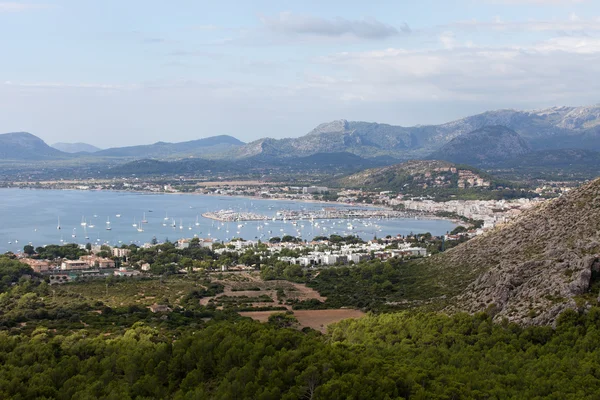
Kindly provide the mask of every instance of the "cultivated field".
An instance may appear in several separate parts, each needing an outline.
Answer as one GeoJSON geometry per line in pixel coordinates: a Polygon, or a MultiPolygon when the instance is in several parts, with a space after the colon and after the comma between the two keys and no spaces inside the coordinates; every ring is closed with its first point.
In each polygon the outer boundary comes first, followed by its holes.
{"type": "MultiPolygon", "coordinates": [[[[292,312],[298,321],[301,327],[308,327],[325,333],[328,325],[338,322],[344,319],[353,318],[360,318],[366,315],[364,312],[352,309],[329,309],[325,310],[296,310],[292,312]]],[[[278,312],[276,311],[253,311],[249,312],[240,312],[239,314],[243,316],[248,317],[261,322],[266,322],[271,314],[278,312]]]]}

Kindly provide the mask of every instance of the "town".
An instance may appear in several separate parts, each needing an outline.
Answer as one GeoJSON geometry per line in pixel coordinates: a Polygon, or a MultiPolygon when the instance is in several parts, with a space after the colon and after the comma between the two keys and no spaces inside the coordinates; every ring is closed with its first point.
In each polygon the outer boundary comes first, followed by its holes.
{"type": "Polygon", "coordinates": [[[238,239],[223,243],[209,238],[180,239],[172,243],[147,243],[139,247],[134,245],[115,247],[104,245],[84,245],[68,244],[60,246],[52,245],[34,249],[31,245],[25,246],[24,251],[15,257],[32,268],[34,272],[47,276],[51,284],[60,284],[82,279],[105,278],[109,276],[124,277],[135,277],[159,275],[169,273],[244,271],[262,270],[266,267],[275,265],[296,266],[307,269],[315,269],[345,265],[355,265],[372,260],[384,261],[393,258],[408,260],[427,256],[463,242],[476,235],[476,230],[468,230],[460,226],[456,231],[440,237],[434,237],[427,233],[408,236],[393,236],[365,241],[355,236],[319,236],[310,241],[302,241],[291,236],[275,237],[266,242],[238,239]],[[171,258],[164,256],[171,253],[171,258]]]}

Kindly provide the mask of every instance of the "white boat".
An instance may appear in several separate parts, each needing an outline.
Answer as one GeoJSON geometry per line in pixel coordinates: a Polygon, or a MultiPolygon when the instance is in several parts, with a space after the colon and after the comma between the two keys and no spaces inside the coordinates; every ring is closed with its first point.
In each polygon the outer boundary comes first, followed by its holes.
{"type": "Polygon", "coordinates": [[[145,211],[143,214],[143,218],[141,222],[142,224],[146,224],[149,222],[146,220],[145,211]]]}
{"type": "Polygon", "coordinates": [[[72,237],[75,238],[76,236],[76,228],[73,228],[72,237]]]}
{"type": "Polygon", "coordinates": [[[181,231],[183,228],[182,219],[180,219],[180,223],[179,228],[181,231]]]}
{"type": "Polygon", "coordinates": [[[167,221],[169,220],[168,214],[166,211],[164,220],[167,221]]]}
{"type": "Polygon", "coordinates": [[[80,225],[85,227],[87,224],[85,220],[85,217],[82,216],[82,221],[80,225]]]}
{"type": "Polygon", "coordinates": [[[132,226],[135,227],[137,227],[138,226],[135,220],[135,217],[134,217],[132,226]]]}
{"type": "Polygon", "coordinates": [[[121,217],[121,214],[116,214],[116,217],[119,218],[121,217]]]}
{"type": "Polygon", "coordinates": [[[110,221],[108,217],[107,216],[106,229],[106,230],[110,230],[112,229],[110,225],[110,221]]]}
{"type": "Polygon", "coordinates": [[[195,225],[198,226],[200,225],[198,216],[197,214],[195,225]]]}

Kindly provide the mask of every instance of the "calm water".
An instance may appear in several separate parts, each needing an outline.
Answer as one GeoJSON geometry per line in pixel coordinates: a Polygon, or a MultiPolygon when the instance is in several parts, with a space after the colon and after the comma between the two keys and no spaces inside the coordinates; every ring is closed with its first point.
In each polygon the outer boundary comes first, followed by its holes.
{"type": "MultiPolygon", "coordinates": [[[[202,213],[224,209],[254,212],[274,216],[278,210],[316,210],[333,205],[324,203],[312,203],[198,195],[149,194],[102,191],[72,191],[0,189],[0,252],[23,250],[24,245],[31,243],[36,247],[48,244],[73,243],[107,243],[113,245],[124,243],[144,244],[151,241],[154,236],[160,241],[190,238],[195,236],[225,240],[235,237],[265,240],[273,236],[291,235],[309,239],[319,235],[342,234],[355,234],[367,239],[379,236],[424,232],[442,234],[453,229],[455,225],[449,221],[416,219],[360,220],[338,220],[320,221],[317,228],[306,221],[299,221],[295,227],[290,221],[268,221],[268,226],[261,221],[223,223],[201,217],[202,213]],[[133,224],[139,225],[144,216],[147,223],[143,225],[143,232],[139,232],[133,224]],[[85,229],[81,224],[84,217],[87,224],[85,229]],[[354,230],[348,229],[348,222],[352,223],[354,230]],[[106,230],[108,220],[112,229],[106,230]],[[61,229],[57,229],[59,218],[61,229]]],[[[337,206],[344,208],[361,208],[348,206],[337,206]]]]}

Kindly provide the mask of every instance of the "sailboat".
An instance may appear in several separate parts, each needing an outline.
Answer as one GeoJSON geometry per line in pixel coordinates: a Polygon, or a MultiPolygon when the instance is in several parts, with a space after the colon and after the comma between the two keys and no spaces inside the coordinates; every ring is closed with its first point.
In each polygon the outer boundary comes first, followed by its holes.
{"type": "Polygon", "coordinates": [[[138,232],[143,232],[144,230],[143,231],[143,226],[141,223],[137,229],[138,232]]]}
{"type": "Polygon", "coordinates": [[[61,228],[60,221],[60,217],[58,217],[57,231],[58,230],[62,229],[61,228]]]}
{"type": "Polygon", "coordinates": [[[196,220],[195,225],[198,226],[200,225],[198,215],[197,216],[196,220]]]}
{"type": "Polygon", "coordinates": [[[86,217],[82,216],[82,221],[80,225],[85,227],[86,225],[87,227],[87,224],[85,220],[85,218],[86,217]]]}
{"type": "Polygon", "coordinates": [[[87,241],[89,238],[88,234],[87,233],[87,229],[85,225],[84,228],[84,236],[87,241]]]}
{"type": "Polygon", "coordinates": [[[165,214],[165,216],[164,220],[167,221],[169,220],[168,213],[167,211],[165,214]]]}
{"type": "Polygon", "coordinates": [[[135,227],[137,227],[138,226],[135,220],[135,217],[134,217],[132,226],[135,227]]]}
{"type": "Polygon", "coordinates": [[[143,218],[141,222],[142,224],[146,224],[149,222],[146,220],[145,211],[143,214],[143,218]]]}
{"type": "Polygon", "coordinates": [[[108,216],[107,218],[106,226],[106,230],[110,230],[112,229],[110,225],[110,221],[108,216]]]}
{"type": "Polygon", "coordinates": [[[182,220],[183,219],[180,219],[180,223],[179,228],[181,231],[183,229],[182,220]]]}
{"type": "Polygon", "coordinates": [[[76,228],[73,228],[72,237],[75,238],[76,236],[76,228]]]}

